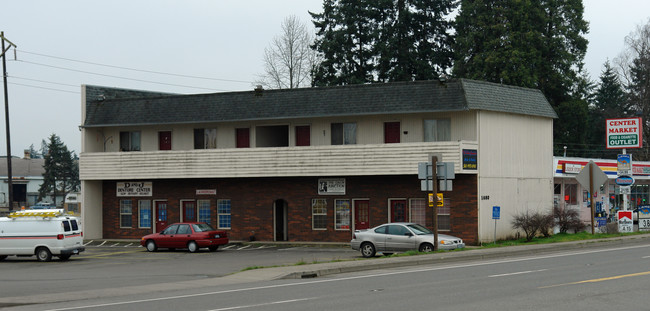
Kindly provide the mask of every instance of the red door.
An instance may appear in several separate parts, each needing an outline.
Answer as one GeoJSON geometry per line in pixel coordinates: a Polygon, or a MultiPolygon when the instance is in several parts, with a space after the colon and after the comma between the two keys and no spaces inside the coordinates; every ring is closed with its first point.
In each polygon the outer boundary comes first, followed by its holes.
{"type": "Polygon", "coordinates": [[[354,200],[355,220],[355,230],[369,229],[369,200],[354,200]]]}
{"type": "Polygon", "coordinates": [[[404,222],[408,221],[408,217],[406,205],[406,200],[395,200],[391,201],[391,222],[404,222]]]}
{"type": "Polygon", "coordinates": [[[384,125],[384,133],[385,143],[399,143],[400,141],[400,122],[385,122],[384,125]]]}
{"type": "Polygon", "coordinates": [[[196,206],[194,201],[187,201],[183,202],[182,207],[183,222],[195,222],[196,220],[196,206]]]}
{"type": "Polygon", "coordinates": [[[304,126],[297,126],[295,127],[296,135],[296,146],[310,146],[310,127],[311,126],[308,125],[304,126]]]}
{"type": "Polygon", "coordinates": [[[159,132],[159,150],[171,150],[171,131],[161,131],[163,132],[159,132]]]}
{"type": "Polygon", "coordinates": [[[155,231],[158,232],[162,231],[168,224],[167,217],[167,202],[163,201],[161,202],[156,202],[155,205],[156,212],[154,213],[156,214],[155,231]]]}
{"type": "Polygon", "coordinates": [[[239,148],[249,148],[250,146],[250,132],[249,128],[237,128],[236,131],[236,147],[239,148]]]}

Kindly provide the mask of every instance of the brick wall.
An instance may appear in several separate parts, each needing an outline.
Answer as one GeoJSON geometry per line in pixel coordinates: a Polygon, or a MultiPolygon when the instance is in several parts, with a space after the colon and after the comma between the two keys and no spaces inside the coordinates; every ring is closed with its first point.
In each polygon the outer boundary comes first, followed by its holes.
{"type": "MultiPolygon", "coordinates": [[[[253,233],[256,240],[274,241],[274,202],[286,202],[288,227],[287,236],[289,241],[333,241],[346,242],[350,240],[352,234],[350,230],[334,230],[334,200],[339,199],[369,199],[369,227],[388,222],[388,210],[389,199],[427,198],[426,192],[420,191],[420,182],[416,176],[355,176],[346,178],[346,195],[318,195],[317,183],[319,178],[313,177],[279,178],[216,179],[153,180],[153,197],[116,198],[116,181],[107,181],[103,183],[103,230],[104,238],[138,238],[153,231],[150,229],[138,229],[138,200],[167,200],[168,223],[180,221],[180,200],[209,200],[212,208],[211,217],[211,224],[216,227],[217,221],[217,199],[230,199],[232,208],[231,214],[232,218],[229,234],[231,240],[248,240],[253,233]],[[311,201],[315,198],[323,198],[327,200],[327,230],[312,230],[311,201]],[[132,228],[120,228],[119,199],[133,199],[132,228]],[[217,189],[217,195],[196,195],[196,189],[217,189]]],[[[477,193],[476,175],[465,175],[458,174],[455,178],[452,192],[445,192],[445,198],[451,201],[450,212],[451,234],[462,237],[468,244],[476,244],[478,236],[477,193]]],[[[432,210],[427,207],[426,226],[432,229],[432,210]]]]}

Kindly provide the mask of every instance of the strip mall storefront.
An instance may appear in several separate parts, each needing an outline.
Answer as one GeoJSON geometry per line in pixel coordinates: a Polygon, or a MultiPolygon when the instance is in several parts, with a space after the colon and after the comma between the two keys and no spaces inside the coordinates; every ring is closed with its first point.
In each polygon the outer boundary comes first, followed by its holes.
{"type": "MultiPolygon", "coordinates": [[[[328,178],[308,177],[264,178],[140,180],[130,181],[103,181],[103,234],[105,238],[139,238],[154,231],[158,231],[168,224],[181,221],[205,221],[216,228],[228,230],[231,240],[298,241],[329,241],[348,242],[354,230],[372,227],[387,222],[410,221],[432,226],[433,209],[428,207],[427,194],[420,190],[420,181],[416,175],[415,176],[355,176],[328,178]]],[[[476,244],[478,239],[477,175],[457,174],[454,183],[454,192],[445,192],[445,205],[438,208],[439,231],[461,237],[469,244],[476,244]]]]}
{"type": "Polygon", "coordinates": [[[554,157],[554,206],[565,207],[579,209],[582,221],[590,222],[590,201],[588,191],[579,184],[576,177],[588,162],[592,161],[607,175],[608,180],[595,195],[596,214],[610,218],[615,216],[616,211],[624,209],[624,195],[629,203],[628,210],[634,210],[640,206],[650,205],[650,162],[632,161],[632,176],[635,182],[630,188],[629,193],[625,193],[625,187],[618,186],[615,182],[618,164],[616,160],[558,157],[554,157]]]}

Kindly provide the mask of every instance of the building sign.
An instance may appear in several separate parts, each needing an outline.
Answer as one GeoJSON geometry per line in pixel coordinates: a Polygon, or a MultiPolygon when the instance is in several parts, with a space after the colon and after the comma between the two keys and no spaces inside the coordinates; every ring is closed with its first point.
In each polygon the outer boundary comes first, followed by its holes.
{"type": "Polygon", "coordinates": [[[638,207],[638,227],[640,231],[649,231],[650,229],[650,205],[643,205],[638,207]]]}
{"type": "Polygon", "coordinates": [[[632,167],[632,155],[630,154],[619,154],[617,157],[617,174],[620,176],[624,175],[627,176],[631,176],[633,172],[632,167]]]}
{"type": "Polygon", "coordinates": [[[642,118],[624,118],[622,119],[606,119],[606,134],[607,140],[606,144],[608,149],[640,148],[642,147],[642,118]]]}
{"type": "Polygon", "coordinates": [[[618,211],[617,213],[618,225],[619,232],[623,233],[632,232],[633,232],[633,220],[632,211],[618,211]]]}
{"type": "Polygon", "coordinates": [[[137,197],[152,196],[152,182],[116,182],[117,187],[116,191],[117,197],[137,197]]]}
{"type": "Polygon", "coordinates": [[[318,195],[345,195],[346,187],[345,178],[322,178],[318,180],[318,195]]]}
{"type": "Polygon", "coordinates": [[[566,174],[579,174],[581,171],[583,166],[581,164],[571,163],[564,163],[563,166],[563,172],[566,174]]]}
{"type": "Polygon", "coordinates": [[[196,195],[215,195],[217,194],[217,190],[215,189],[197,189],[196,191],[196,195]]]}
{"type": "Polygon", "coordinates": [[[463,169],[472,170],[477,170],[477,150],[473,149],[463,149],[462,152],[462,167],[463,169]]]}

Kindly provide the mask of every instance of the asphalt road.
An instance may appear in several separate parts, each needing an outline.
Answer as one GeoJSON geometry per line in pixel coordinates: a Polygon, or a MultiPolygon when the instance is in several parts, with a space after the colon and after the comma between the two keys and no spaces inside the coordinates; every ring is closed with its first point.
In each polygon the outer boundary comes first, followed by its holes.
{"type": "MultiPolygon", "coordinates": [[[[232,277],[195,279],[189,282],[174,282],[148,285],[125,290],[119,295],[110,295],[116,288],[107,288],[105,295],[77,297],[69,296],[60,302],[10,307],[6,310],[269,310],[380,310],[403,309],[470,310],[649,310],[647,294],[650,283],[650,238],[636,239],[624,241],[615,240],[608,243],[586,243],[578,247],[555,246],[542,251],[532,251],[527,247],[498,256],[493,252],[473,251],[456,253],[466,257],[413,266],[394,265],[390,268],[332,274],[312,279],[285,279],[230,283],[222,281],[232,277]],[[482,256],[464,256],[473,252],[482,256]],[[147,291],[137,292],[144,287],[147,291]]],[[[201,259],[174,252],[163,256],[181,256],[179,261],[191,266],[201,259]]],[[[360,261],[367,264],[400,260],[406,257],[360,261]]],[[[447,257],[451,255],[435,254],[414,257],[447,257]]],[[[132,261],[119,263],[123,265],[133,265],[137,258],[132,261]]],[[[227,250],[213,255],[228,254],[227,250]]],[[[264,252],[272,250],[261,249],[254,252],[264,252]]],[[[0,280],[4,292],[5,280],[0,280]]],[[[153,264],[149,259],[144,265],[153,264]]],[[[354,251],[351,257],[359,257],[354,251]]],[[[197,255],[213,256],[208,253],[197,255]]]]}

